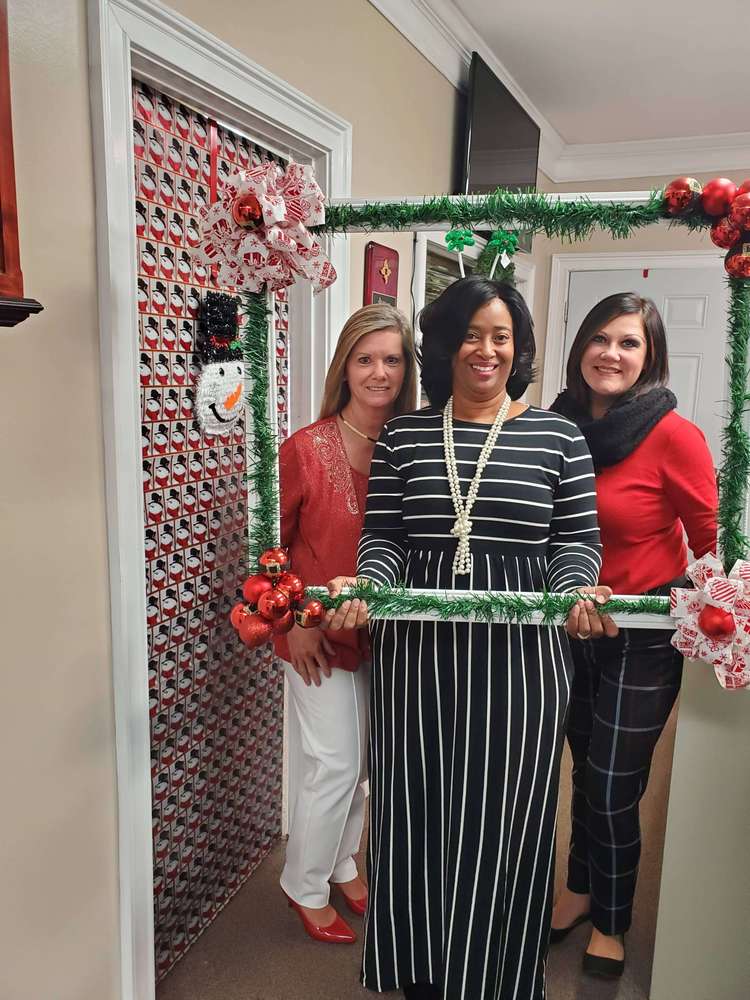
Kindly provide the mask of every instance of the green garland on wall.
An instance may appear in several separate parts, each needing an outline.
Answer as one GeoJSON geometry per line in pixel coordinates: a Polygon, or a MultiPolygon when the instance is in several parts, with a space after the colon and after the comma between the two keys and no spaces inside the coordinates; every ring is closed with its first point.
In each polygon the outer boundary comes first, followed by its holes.
{"type": "Polygon", "coordinates": [[[247,402],[252,418],[253,447],[248,451],[247,482],[257,500],[250,513],[248,530],[249,538],[249,562],[251,572],[255,572],[259,555],[266,549],[279,543],[276,520],[279,498],[278,475],[278,443],[271,426],[268,414],[269,373],[268,368],[269,311],[265,294],[247,293],[244,298],[247,320],[243,330],[242,345],[247,378],[249,383],[247,402]]]}
{"type": "Polygon", "coordinates": [[[748,347],[750,343],[750,280],[729,277],[730,297],[728,320],[727,362],[729,369],[729,411],[723,432],[722,463],[719,475],[719,540],[725,568],[728,572],[737,560],[746,558],[750,549],[750,542],[744,531],[745,514],[750,463],[750,436],[746,428],[746,413],[750,399],[748,388],[748,347]]]}
{"type": "MultiPolygon", "coordinates": [[[[517,594],[487,593],[447,598],[438,594],[416,593],[406,588],[379,586],[362,581],[348,590],[346,594],[331,599],[324,588],[307,588],[308,595],[321,601],[326,609],[335,608],[354,597],[366,600],[372,618],[392,618],[410,614],[435,614],[441,621],[466,616],[484,622],[503,621],[524,624],[536,613],[541,613],[545,625],[563,622],[578,599],[578,594],[563,594],[543,593],[529,597],[517,594]]],[[[615,598],[598,608],[605,613],[670,615],[669,597],[640,597],[637,601],[625,601],[615,598]]]]}

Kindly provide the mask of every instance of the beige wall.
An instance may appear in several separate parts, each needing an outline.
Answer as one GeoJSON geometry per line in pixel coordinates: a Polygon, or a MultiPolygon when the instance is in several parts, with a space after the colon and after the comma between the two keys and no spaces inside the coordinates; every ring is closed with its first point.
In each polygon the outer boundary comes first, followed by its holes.
{"type": "Polygon", "coordinates": [[[3,429],[0,498],[0,605],[3,622],[3,690],[0,699],[0,758],[2,762],[2,849],[0,853],[0,995],[5,1000],[111,1000],[119,991],[114,743],[94,253],[94,210],[84,5],[82,0],[9,1],[10,60],[21,255],[26,294],[44,304],[44,312],[12,329],[0,329],[0,425],[3,429]]]}
{"type": "MultiPolygon", "coordinates": [[[[95,266],[94,203],[84,0],[9,0],[10,55],[21,249],[26,295],[40,299],[46,310],[13,329],[0,329],[0,425],[4,428],[0,493],[0,604],[3,616],[3,687],[0,699],[0,738],[2,749],[2,851],[0,855],[0,997],[4,1000],[116,1000],[119,996],[119,947],[114,740],[95,266]]],[[[381,197],[446,191],[449,185],[455,91],[365,0],[276,0],[272,18],[259,16],[259,5],[231,0],[183,0],[175,8],[353,123],[353,193],[381,197]]],[[[402,250],[400,302],[408,307],[411,237],[382,240],[402,250]]],[[[363,237],[353,249],[352,305],[361,303],[363,237]]]]}

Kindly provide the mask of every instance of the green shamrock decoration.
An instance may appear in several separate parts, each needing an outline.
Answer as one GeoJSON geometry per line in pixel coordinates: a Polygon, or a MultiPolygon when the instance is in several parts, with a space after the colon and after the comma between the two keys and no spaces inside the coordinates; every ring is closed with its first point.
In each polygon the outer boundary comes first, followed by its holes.
{"type": "Polygon", "coordinates": [[[445,241],[448,248],[451,252],[456,252],[460,254],[466,247],[475,245],[475,239],[470,229],[451,229],[445,236],[445,241]]]}
{"type": "Polygon", "coordinates": [[[498,230],[493,232],[492,236],[487,245],[487,250],[492,250],[499,255],[505,253],[510,257],[518,250],[518,239],[517,234],[498,230]]]}

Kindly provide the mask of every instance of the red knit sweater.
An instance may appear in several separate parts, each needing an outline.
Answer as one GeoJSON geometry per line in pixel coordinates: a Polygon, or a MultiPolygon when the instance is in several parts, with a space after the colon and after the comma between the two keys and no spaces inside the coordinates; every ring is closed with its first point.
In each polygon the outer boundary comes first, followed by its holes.
{"type": "Polygon", "coordinates": [[[597,505],[603,553],[599,582],[611,587],[615,594],[639,594],[671,581],[684,573],[687,565],[687,550],[684,539],[684,532],[695,557],[716,550],[718,495],[713,461],[703,434],[695,425],[672,411],[663,417],[635,450],[624,460],[599,472],[596,477],[597,505]]]}

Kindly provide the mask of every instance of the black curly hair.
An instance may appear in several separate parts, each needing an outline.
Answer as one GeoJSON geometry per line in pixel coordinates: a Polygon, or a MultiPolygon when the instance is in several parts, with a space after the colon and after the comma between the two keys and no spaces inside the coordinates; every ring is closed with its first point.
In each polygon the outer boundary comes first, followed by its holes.
{"type": "Polygon", "coordinates": [[[506,389],[512,399],[518,399],[537,375],[534,366],[536,350],[533,328],[533,321],[525,301],[518,291],[509,284],[478,276],[470,276],[454,282],[420,312],[419,321],[423,336],[420,350],[422,386],[432,406],[443,408],[452,393],[452,361],[463,341],[474,314],[482,307],[495,299],[500,299],[506,306],[512,318],[514,355],[513,372],[508,379],[506,389]]]}

